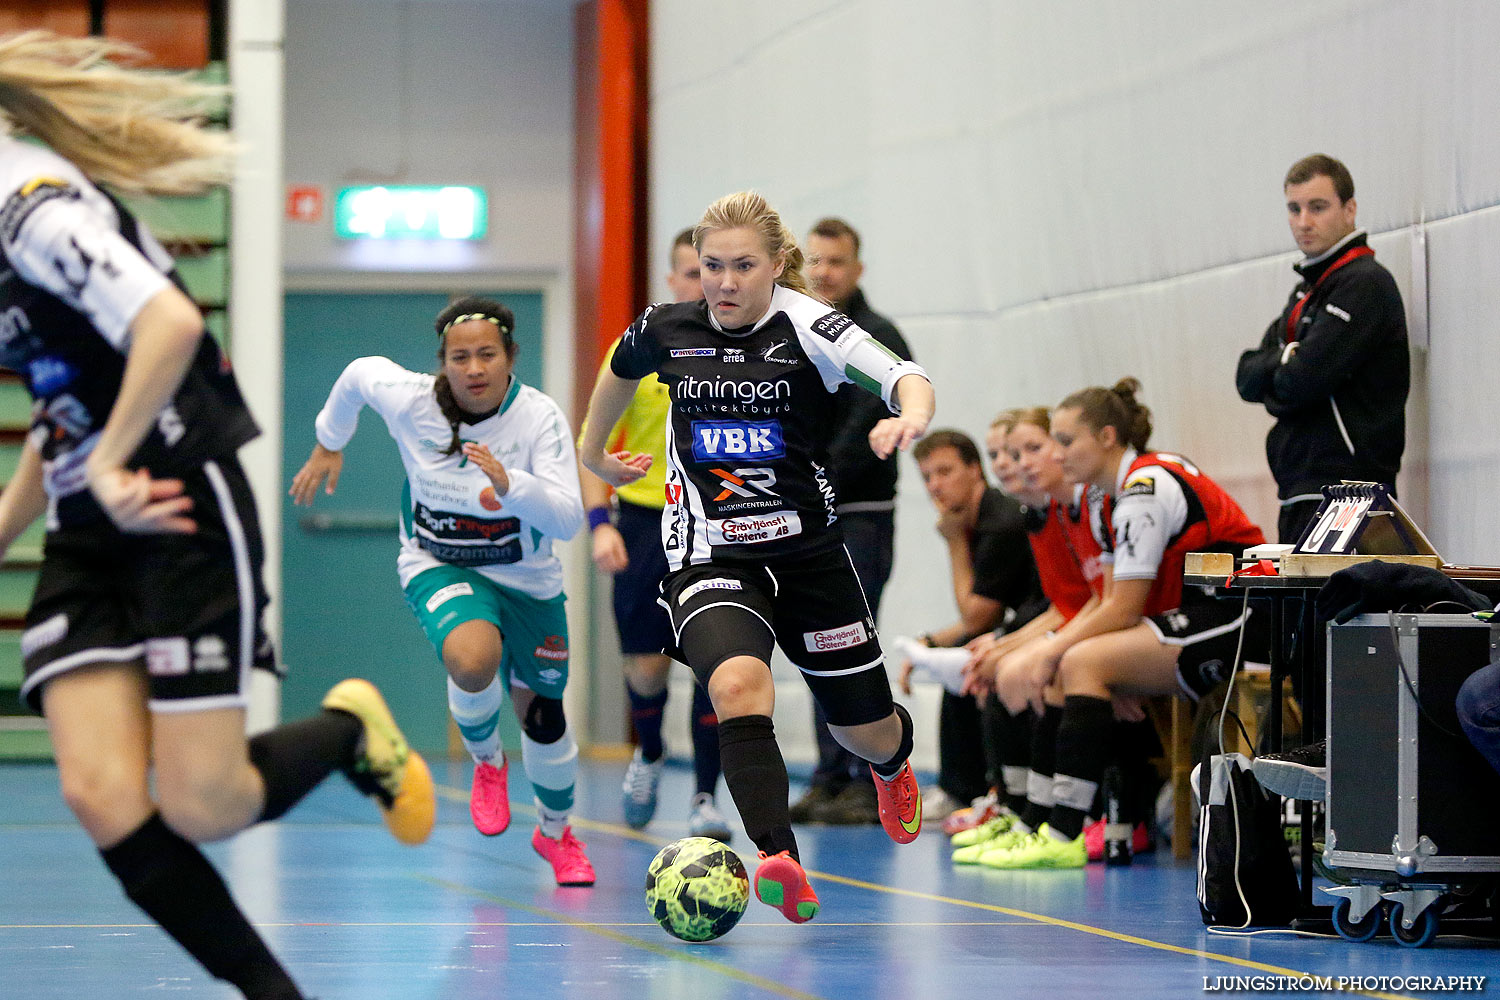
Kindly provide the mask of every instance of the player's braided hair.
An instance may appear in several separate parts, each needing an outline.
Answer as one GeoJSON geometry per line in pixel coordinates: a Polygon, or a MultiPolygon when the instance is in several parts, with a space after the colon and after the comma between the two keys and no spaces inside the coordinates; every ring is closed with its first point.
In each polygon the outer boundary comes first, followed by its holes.
{"type": "Polygon", "coordinates": [[[1058,405],[1058,409],[1077,408],[1084,423],[1097,433],[1107,427],[1114,427],[1118,442],[1139,451],[1145,451],[1153,429],[1150,410],[1135,398],[1142,388],[1139,379],[1127,376],[1109,388],[1094,386],[1071,394],[1058,405]]]}
{"type": "Polygon", "coordinates": [[[759,193],[752,190],[738,192],[722,197],[710,205],[693,231],[693,245],[701,251],[703,239],[708,233],[737,228],[748,228],[757,231],[772,262],[781,261],[785,266],[776,283],[819,299],[811,290],[804,273],[805,256],[794,235],[785,225],[778,214],[759,193]]]}
{"type": "Polygon", "coordinates": [[[129,45],[103,38],[70,38],[40,29],[0,36],[0,129],[38,137],[90,178],[123,191],[168,195],[194,194],[231,180],[236,146],[227,132],[206,127],[204,120],[227,96],[229,88],[198,83],[184,76],[123,67],[116,62],[143,63],[150,57],[129,45]]]}
{"type": "MultiPolygon", "coordinates": [[[[437,315],[434,326],[439,338],[437,356],[440,363],[446,361],[446,334],[452,326],[475,319],[485,320],[495,325],[500,336],[502,348],[510,361],[514,362],[518,349],[513,334],[515,323],[513,312],[502,303],[477,296],[466,296],[451,303],[437,315]]],[[[453,393],[446,372],[439,371],[434,384],[434,393],[442,414],[449,423],[452,433],[450,444],[443,454],[452,456],[461,448],[460,425],[469,414],[459,405],[453,393]]]]}

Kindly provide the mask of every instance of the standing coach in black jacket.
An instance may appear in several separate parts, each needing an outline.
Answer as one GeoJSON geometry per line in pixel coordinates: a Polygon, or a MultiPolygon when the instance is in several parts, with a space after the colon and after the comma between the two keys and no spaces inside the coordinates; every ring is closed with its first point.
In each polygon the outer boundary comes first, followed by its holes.
{"type": "Polygon", "coordinates": [[[1382,483],[1393,490],[1405,443],[1404,409],[1410,386],[1408,342],[1403,302],[1393,277],[1375,258],[1363,230],[1357,229],[1353,179],[1343,162],[1317,153],[1296,162],[1285,177],[1284,190],[1291,232],[1306,258],[1293,266],[1301,278],[1281,315],[1268,328],[1259,346],[1241,355],[1236,376],[1239,395],[1248,402],[1263,403],[1276,421],[1267,438],[1267,454],[1281,504],[1277,535],[1282,543],[1296,543],[1318,507],[1321,486],[1347,479],[1382,483]]]}
{"type": "MultiPolygon", "coordinates": [[[[882,593],[890,574],[893,560],[894,512],[898,467],[895,455],[880,460],[867,443],[869,430],[889,413],[879,398],[848,384],[834,394],[838,422],[828,446],[838,501],[837,513],[845,536],[845,543],[873,616],[878,617],[882,593]]],[[[811,287],[892,352],[911,361],[911,351],[892,321],[872,310],[858,284],[863,272],[859,234],[843,219],[825,218],[814,224],[806,241],[811,287]]],[[[814,722],[819,758],[808,792],[792,806],[792,821],[849,824],[878,824],[879,818],[874,789],[866,763],[833,740],[821,712],[814,701],[814,722]]]]}

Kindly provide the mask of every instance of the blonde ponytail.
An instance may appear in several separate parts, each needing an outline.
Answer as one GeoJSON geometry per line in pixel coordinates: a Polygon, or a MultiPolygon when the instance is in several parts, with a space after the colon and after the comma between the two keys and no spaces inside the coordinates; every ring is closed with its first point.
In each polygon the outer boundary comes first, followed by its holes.
{"type": "Polygon", "coordinates": [[[184,76],[119,66],[115,62],[140,63],[146,54],[126,44],[103,38],[70,38],[47,31],[35,30],[0,37],[0,109],[7,130],[38,137],[92,179],[123,191],[165,195],[196,194],[231,180],[236,146],[226,131],[208,129],[203,121],[227,96],[228,88],[199,83],[184,76]]]}

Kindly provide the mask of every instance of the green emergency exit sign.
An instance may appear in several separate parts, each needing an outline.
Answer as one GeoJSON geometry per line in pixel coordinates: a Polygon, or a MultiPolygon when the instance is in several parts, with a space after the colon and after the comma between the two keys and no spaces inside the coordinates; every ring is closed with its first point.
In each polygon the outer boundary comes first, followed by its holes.
{"type": "Polygon", "coordinates": [[[487,232],[487,202],[484,189],[470,186],[389,186],[350,187],[339,190],[334,207],[335,235],[347,239],[428,239],[481,240],[487,232]]]}

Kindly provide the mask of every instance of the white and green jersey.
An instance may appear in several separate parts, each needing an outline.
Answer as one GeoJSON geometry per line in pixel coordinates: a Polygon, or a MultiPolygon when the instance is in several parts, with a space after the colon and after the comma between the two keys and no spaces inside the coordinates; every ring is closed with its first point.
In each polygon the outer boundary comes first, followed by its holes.
{"type": "Polygon", "coordinates": [[[340,451],[354,435],[361,406],[368,405],[380,415],[399,450],[406,473],[397,568],[403,588],[420,572],[444,564],[469,567],[501,585],[544,600],[562,593],[562,566],[552,549],[553,540],[568,540],[581,528],[583,514],[575,454],[568,425],[559,406],[551,398],[513,378],[499,410],[485,419],[460,425],[460,439],[484,445],[504,467],[511,483],[505,496],[499,498],[488,476],[460,452],[446,456],[453,428],[440,410],[433,390],[435,375],[408,371],[385,357],[364,357],[351,362],[338,379],[316,421],[317,440],[326,448],[340,451]]]}

